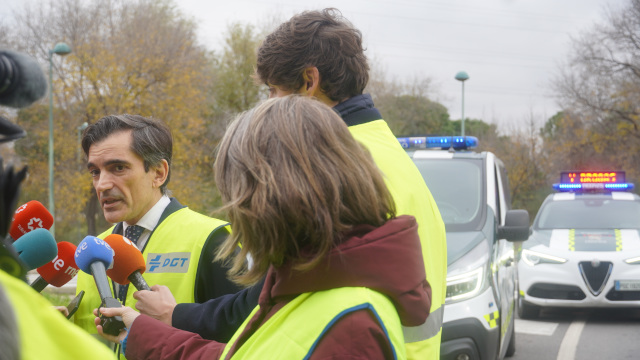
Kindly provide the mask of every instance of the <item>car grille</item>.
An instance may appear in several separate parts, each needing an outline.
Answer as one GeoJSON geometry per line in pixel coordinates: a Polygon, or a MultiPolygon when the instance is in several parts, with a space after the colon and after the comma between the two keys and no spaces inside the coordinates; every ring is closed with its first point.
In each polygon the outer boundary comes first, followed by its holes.
{"type": "Polygon", "coordinates": [[[582,276],[586,284],[590,291],[594,296],[598,296],[602,291],[611,273],[613,265],[611,262],[587,261],[579,262],[579,268],[582,276]]]}
{"type": "Polygon", "coordinates": [[[586,298],[586,296],[582,290],[578,287],[573,285],[565,285],[538,283],[530,287],[526,294],[533,297],[547,299],[570,300],[582,300],[586,298]]]}

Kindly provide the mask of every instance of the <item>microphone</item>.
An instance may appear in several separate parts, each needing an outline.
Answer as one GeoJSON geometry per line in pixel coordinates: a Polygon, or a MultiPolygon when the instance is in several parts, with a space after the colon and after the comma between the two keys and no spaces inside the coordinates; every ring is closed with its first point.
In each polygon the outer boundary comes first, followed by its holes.
{"type": "MultiPolygon", "coordinates": [[[[101,239],[93,236],[86,236],[78,246],[75,253],[75,260],[78,267],[84,272],[93,276],[102,302],[100,307],[113,308],[118,308],[122,306],[120,302],[112,296],[106,273],[106,269],[111,267],[113,262],[114,253],[111,247],[101,239]]],[[[101,323],[104,333],[116,336],[125,328],[121,316],[109,317],[105,317],[100,313],[101,323]]]]}
{"type": "Polygon", "coordinates": [[[36,200],[32,200],[18,207],[14,213],[9,233],[14,240],[18,240],[20,237],[29,232],[39,228],[50,229],[54,221],[50,212],[45,208],[43,204],[36,200]]]}
{"type": "Polygon", "coordinates": [[[138,248],[129,240],[118,234],[112,234],[105,237],[104,241],[111,246],[114,251],[113,268],[106,270],[107,275],[118,284],[125,285],[132,283],[137,290],[151,290],[142,275],[146,269],[144,257],[138,248]]]}
{"type": "Polygon", "coordinates": [[[56,287],[60,287],[66,284],[74,277],[75,277],[79,270],[75,262],[74,255],[76,247],[73,243],[62,241],[57,244],[57,255],[53,260],[38,268],[37,271],[40,276],[31,284],[31,287],[38,292],[40,292],[48,285],[52,285],[56,287]]]}
{"type": "Polygon", "coordinates": [[[35,59],[23,53],[2,49],[0,52],[0,105],[3,105],[16,108],[26,107],[44,96],[47,91],[47,81],[42,69],[35,59]]]}
{"type": "Polygon", "coordinates": [[[18,254],[19,258],[26,264],[29,270],[35,269],[46,264],[57,256],[58,250],[55,240],[52,235],[48,230],[40,228],[41,229],[36,229],[24,235],[13,243],[14,248],[18,254]]]}

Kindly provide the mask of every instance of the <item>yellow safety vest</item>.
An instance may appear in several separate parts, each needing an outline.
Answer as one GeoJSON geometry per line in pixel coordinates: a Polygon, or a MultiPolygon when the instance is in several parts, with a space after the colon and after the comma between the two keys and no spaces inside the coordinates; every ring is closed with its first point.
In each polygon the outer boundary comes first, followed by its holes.
{"type": "MultiPolygon", "coordinates": [[[[347,314],[362,309],[368,309],[375,315],[386,334],[395,355],[394,359],[406,359],[402,329],[397,311],[391,301],[385,296],[368,288],[360,287],[345,287],[324,291],[314,292],[301,294],[275,313],[232,355],[229,359],[307,359],[313,352],[318,342],[334,323],[347,314]]],[[[245,321],[226,346],[220,359],[228,359],[231,348],[255,314],[259,309],[259,305],[245,321]]]]}
{"type": "Polygon", "coordinates": [[[83,330],[69,321],[42,296],[21,280],[15,278],[0,270],[0,285],[7,296],[12,307],[1,311],[9,311],[13,310],[18,326],[19,349],[22,360],[33,360],[104,359],[114,360],[116,357],[110,349],[89,335],[83,330]]]}
{"type": "MultiPolygon", "coordinates": [[[[193,211],[185,207],[172,213],[157,226],[151,235],[143,251],[146,267],[143,277],[149,286],[160,284],[168,287],[178,303],[194,303],[194,291],[198,265],[202,249],[211,232],[218,228],[226,226],[228,222],[208,217],[193,211]]],[[[97,334],[94,320],[93,309],[97,308],[101,302],[93,277],[81,271],[78,276],[77,291],[85,290],[85,295],[75,315],[75,322],[90,333],[97,334]]],[[[137,301],[133,297],[133,293],[137,290],[133,288],[128,290],[125,305],[135,309],[137,301]]],[[[97,237],[103,238],[112,233],[113,227],[97,237]]]]}
{"type": "Polygon", "coordinates": [[[430,314],[425,324],[417,327],[404,328],[408,359],[439,359],[441,331],[446,289],[447,255],[445,227],[436,204],[419,171],[391,131],[384,120],[376,120],[362,124],[348,127],[354,138],[363,144],[370,151],[375,162],[384,174],[386,183],[395,201],[398,215],[413,215],[417,221],[427,279],[431,287],[432,293],[432,300],[430,314]]]}

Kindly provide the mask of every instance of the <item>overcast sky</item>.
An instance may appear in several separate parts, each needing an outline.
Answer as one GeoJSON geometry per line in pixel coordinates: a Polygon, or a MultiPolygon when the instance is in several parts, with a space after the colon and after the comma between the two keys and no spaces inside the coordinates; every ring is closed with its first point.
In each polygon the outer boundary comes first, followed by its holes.
{"type": "Polygon", "coordinates": [[[551,96],[549,83],[561,62],[567,59],[570,48],[570,38],[604,20],[604,10],[611,0],[362,0],[323,1],[315,0],[235,0],[229,1],[179,0],[178,5],[199,21],[202,42],[220,47],[225,28],[231,21],[258,23],[272,14],[279,14],[285,19],[302,10],[336,7],[363,33],[368,56],[382,63],[388,74],[406,82],[415,77],[429,77],[436,83],[435,99],[447,107],[452,119],[460,119],[462,107],[462,84],[453,77],[460,71],[466,71],[470,78],[465,83],[465,118],[478,118],[506,128],[525,124],[531,113],[540,121],[544,121],[558,111],[559,107],[551,96]]]}
{"type": "MultiPolygon", "coordinates": [[[[196,19],[200,30],[199,36],[202,43],[213,49],[221,48],[226,27],[233,22],[261,24],[269,17],[289,18],[292,14],[305,10],[336,6],[363,34],[368,56],[381,64],[389,75],[408,82],[414,77],[431,78],[436,86],[432,97],[447,107],[452,119],[461,119],[462,84],[453,78],[460,71],[466,71],[470,78],[464,84],[464,118],[477,118],[499,125],[504,130],[525,124],[531,112],[541,123],[560,110],[550,92],[549,82],[557,71],[559,64],[566,60],[570,50],[570,37],[592,27],[595,22],[602,22],[607,5],[619,6],[625,2],[618,0],[344,0],[339,1],[319,0],[176,0],[176,4],[188,15],[196,19]]],[[[0,0],[0,4],[21,4],[23,0],[0,0]]]]}

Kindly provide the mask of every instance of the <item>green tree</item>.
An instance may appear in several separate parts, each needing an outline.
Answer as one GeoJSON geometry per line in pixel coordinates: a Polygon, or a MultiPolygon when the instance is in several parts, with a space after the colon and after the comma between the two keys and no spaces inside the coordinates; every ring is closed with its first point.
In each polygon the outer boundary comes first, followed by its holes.
{"type": "Polygon", "coordinates": [[[413,95],[388,95],[376,99],[376,105],[394,133],[398,135],[439,134],[450,134],[451,132],[447,127],[449,124],[449,114],[444,106],[425,97],[413,95]]]}
{"type": "Polygon", "coordinates": [[[393,132],[397,135],[451,134],[448,110],[441,104],[429,98],[429,94],[434,93],[431,78],[416,78],[409,82],[401,82],[396,79],[389,81],[383,68],[376,59],[373,59],[371,67],[370,80],[365,91],[370,93],[376,106],[379,110],[393,132]]]}

